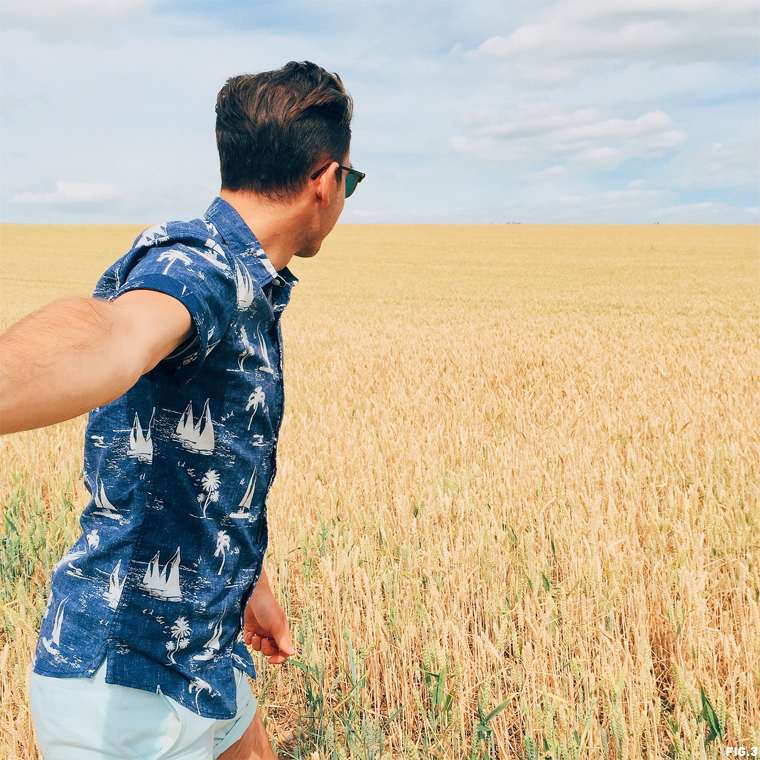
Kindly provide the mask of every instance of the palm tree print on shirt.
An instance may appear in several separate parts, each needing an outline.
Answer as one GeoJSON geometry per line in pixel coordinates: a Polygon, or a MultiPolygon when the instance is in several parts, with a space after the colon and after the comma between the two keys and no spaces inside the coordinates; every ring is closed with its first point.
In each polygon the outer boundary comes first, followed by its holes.
{"type": "Polygon", "coordinates": [[[162,253],[158,256],[157,261],[160,262],[167,259],[169,263],[168,263],[163,271],[164,276],[167,274],[171,266],[175,261],[180,260],[185,266],[189,266],[193,262],[187,253],[174,249],[162,253]]]}
{"type": "Polygon", "coordinates": [[[189,693],[192,694],[194,690],[196,693],[195,699],[196,711],[198,711],[198,698],[201,692],[204,691],[208,692],[209,696],[213,698],[218,695],[205,680],[196,677],[190,684],[188,688],[189,693]]]}
{"type": "Polygon", "coordinates": [[[230,536],[225,530],[219,530],[217,536],[215,557],[222,556],[222,562],[217,575],[220,575],[224,566],[226,557],[225,551],[230,549],[230,536]]]}
{"type": "Polygon", "coordinates": [[[198,502],[202,504],[202,517],[206,519],[206,511],[208,504],[218,502],[219,498],[219,493],[220,479],[216,470],[208,470],[202,479],[203,493],[198,495],[198,502]]]}
{"type": "Polygon", "coordinates": [[[191,631],[187,619],[183,616],[177,618],[170,631],[172,639],[166,643],[166,648],[169,653],[168,658],[169,662],[176,665],[176,660],[173,658],[176,652],[187,647],[189,643],[191,631]]]}
{"type": "Polygon", "coordinates": [[[263,405],[265,401],[265,395],[261,386],[257,386],[249,396],[245,409],[246,412],[252,409],[251,417],[247,429],[250,430],[253,419],[260,405],[263,405]]]}

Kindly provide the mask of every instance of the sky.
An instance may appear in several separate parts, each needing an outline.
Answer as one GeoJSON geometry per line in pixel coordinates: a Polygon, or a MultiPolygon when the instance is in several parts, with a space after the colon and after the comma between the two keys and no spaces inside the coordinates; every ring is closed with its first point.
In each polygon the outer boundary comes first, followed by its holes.
{"type": "Polygon", "coordinates": [[[0,221],[44,223],[150,223],[201,216],[220,189],[214,131],[216,94],[229,76],[278,68],[291,60],[310,60],[339,75],[355,102],[351,162],[368,176],[345,206],[342,223],[758,223],[760,219],[760,7],[755,0],[463,0],[404,0],[1,0],[0,5],[0,221]]]}

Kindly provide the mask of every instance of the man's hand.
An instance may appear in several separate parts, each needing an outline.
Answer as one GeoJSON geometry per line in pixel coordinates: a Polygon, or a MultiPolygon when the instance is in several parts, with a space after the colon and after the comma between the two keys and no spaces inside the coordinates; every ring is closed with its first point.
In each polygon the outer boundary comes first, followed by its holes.
{"type": "Polygon", "coordinates": [[[269,657],[269,664],[281,664],[290,656],[294,655],[295,651],[289,630],[288,621],[284,611],[272,594],[264,570],[245,610],[244,642],[254,649],[269,657]]]}

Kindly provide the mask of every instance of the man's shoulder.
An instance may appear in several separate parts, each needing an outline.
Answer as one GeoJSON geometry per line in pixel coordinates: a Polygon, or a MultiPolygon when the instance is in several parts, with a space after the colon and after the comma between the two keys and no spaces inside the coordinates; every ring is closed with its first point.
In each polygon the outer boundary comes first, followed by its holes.
{"type": "Polygon", "coordinates": [[[185,221],[170,221],[148,227],[136,238],[130,252],[157,247],[165,247],[179,244],[194,245],[206,248],[224,244],[222,238],[214,224],[207,218],[201,217],[185,221]]]}
{"type": "Polygon", "coordinates": [[[97,285],[94,293],[96,297],[110,297],[123,286],[132,271],[142,262],[143,268],[150,260],[164,275],[174,271],[172,265],[176,260],[198,272],[210,268],[230,277],[233,273],[234,259],[216,227],[209,219],[203,217],[184,221],[170,221],[148,227],[136,238],[131,248],[104,272],[97,285]]]}

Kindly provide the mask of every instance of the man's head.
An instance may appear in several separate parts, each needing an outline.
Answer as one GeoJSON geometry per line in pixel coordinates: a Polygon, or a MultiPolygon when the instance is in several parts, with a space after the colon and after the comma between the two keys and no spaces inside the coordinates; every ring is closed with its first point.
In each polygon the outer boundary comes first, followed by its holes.
{"type": "Polygon", "coordinates": [[[328,161],[345,163],[349,153],[353,104],[339,77],[310,62],[290,62],[278,70],[230,78],[218,95],[216,109],[216,136],[220,159],[222,189],[261,195],[274,202],[290,200],[303,190],[315,170],[328,161]]]}

